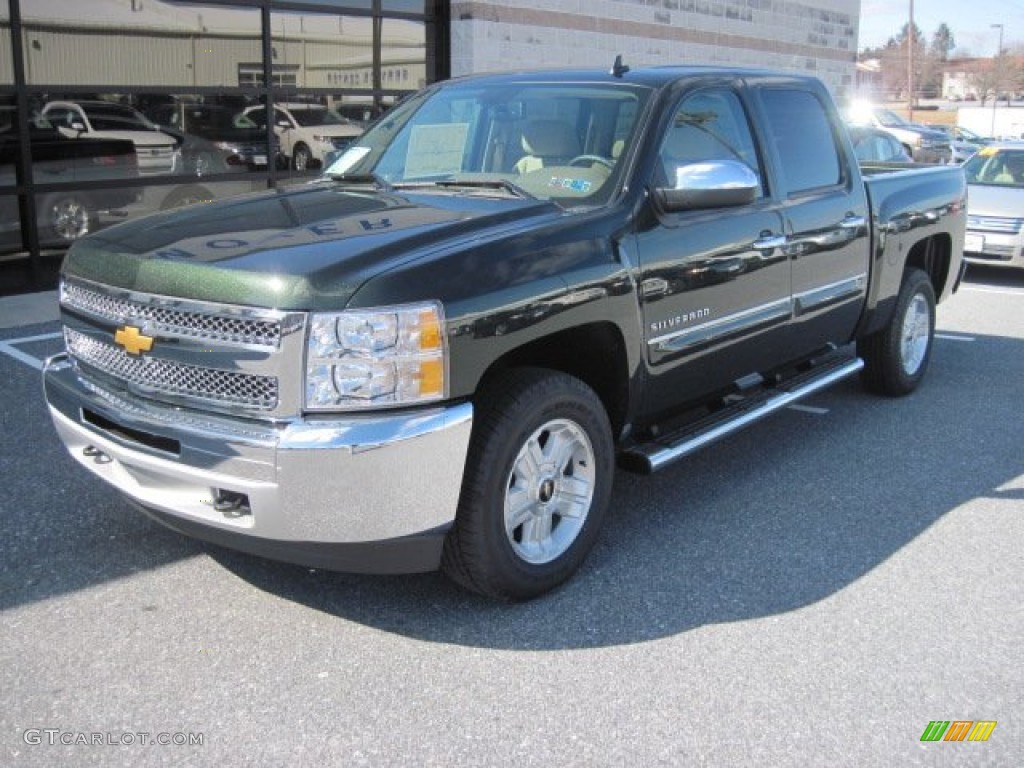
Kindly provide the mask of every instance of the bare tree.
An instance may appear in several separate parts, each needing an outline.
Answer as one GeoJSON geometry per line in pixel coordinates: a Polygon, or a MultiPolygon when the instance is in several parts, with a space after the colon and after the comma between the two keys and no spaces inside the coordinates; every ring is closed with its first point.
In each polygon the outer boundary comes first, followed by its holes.
{"type": "Polygon", "coordinates": [[[999,57],[986,61],[979,61],[978,65],[968,77],[968,82],[973,91],[977,94],[981,105],[985,105],[990,95],[995,99],[999,92],[1002,74],[998,66],[999,57]]]}
{"type": "Polygon", "coordinates": [[[880,56],[884,91],[890,99],[903,98],[907,97],[908,81],[908,52],[913,45],[913,57],[915,64],[914,81],[920,83],[920,63],[925,57],[924,37],[919,27],[915,24],[912,31],[908,22],[895,38],[890,38],[880,56]]]}

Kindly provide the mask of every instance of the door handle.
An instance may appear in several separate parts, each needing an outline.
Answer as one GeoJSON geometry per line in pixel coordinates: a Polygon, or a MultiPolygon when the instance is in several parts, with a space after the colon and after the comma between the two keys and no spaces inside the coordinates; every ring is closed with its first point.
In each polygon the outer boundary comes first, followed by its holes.
{"type": "Polygon", "coordinates": [[[866,217],[849,214],[839,223],[840,228],[847,230],[855,230],[866,226],[866,217]]]}

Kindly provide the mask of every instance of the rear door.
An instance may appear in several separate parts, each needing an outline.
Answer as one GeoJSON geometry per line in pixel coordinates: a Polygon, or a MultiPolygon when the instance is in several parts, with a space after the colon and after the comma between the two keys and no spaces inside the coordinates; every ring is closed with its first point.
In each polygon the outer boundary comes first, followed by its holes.
{"type": "Polygon", "coordinates": [[[749,166],[762,181],[756,201],[748,206],[666,213],[653,206],[648,225],[638,227],[637,240],[642,314],[649,375],[645,411],[652,416],[753,374],[785,358],[791,307],[790,261],[784,252],[784,216],[766,181],[765,167],[756,146],[743,90],[732,81],[692,89],[680,96],[661,135],[657,158],[649,187],[673,187],[678,167],[709,160],[738,160],[749,166]]]}
{"type": "Polygon", "coordinates": [[[868,234],[869,213],[866,191],[843,140],[826,92],[806,80],[786,82],[783,78],[754,89],[764,118],[757,124],[765,126],[765,142],[785,204],[786,252],[792,264],[793,298],[792,346],[794,354],[810,354],[828,344],[842,344],[849,340],[859,318],[866,293],[870,253],[868,234]]]}

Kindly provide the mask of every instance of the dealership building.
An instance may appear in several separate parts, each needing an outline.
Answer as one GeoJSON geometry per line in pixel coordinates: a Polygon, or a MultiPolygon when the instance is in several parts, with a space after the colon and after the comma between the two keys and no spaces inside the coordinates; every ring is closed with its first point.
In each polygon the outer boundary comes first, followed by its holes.
{"type": "Polygon", "coordinates": [[[486,71],[578,65],[608,67],[619,53],[631,67],[670,63],[702,63],[775,68],[818,75],[837,95],[854,86],[860,0],[312,0],[297,3],[280,0],[0,0],[0,294],[51,287],[61,253],[72,240],[117,222],[167,208],[307,180],[364,125],[408,93],[439,79],[486,71]]]}

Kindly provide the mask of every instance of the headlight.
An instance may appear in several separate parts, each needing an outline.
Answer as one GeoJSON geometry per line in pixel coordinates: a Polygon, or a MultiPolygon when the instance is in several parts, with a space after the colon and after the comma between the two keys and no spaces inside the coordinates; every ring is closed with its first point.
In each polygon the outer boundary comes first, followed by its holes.
{"type": "Polygon", "coordinates": [[[446,388],[446,355],[443,331],[443,312],[439,303],[430,303],[334,313],[314,313],[311,319],[306,358],[306,408],[312,410],[341,410],[408,405],[444,399],[446,388]]]}

